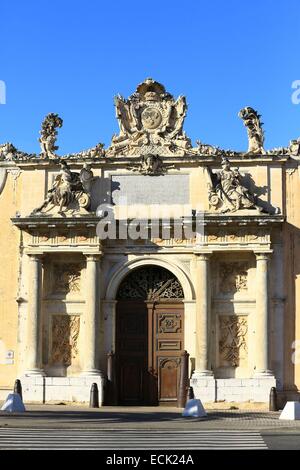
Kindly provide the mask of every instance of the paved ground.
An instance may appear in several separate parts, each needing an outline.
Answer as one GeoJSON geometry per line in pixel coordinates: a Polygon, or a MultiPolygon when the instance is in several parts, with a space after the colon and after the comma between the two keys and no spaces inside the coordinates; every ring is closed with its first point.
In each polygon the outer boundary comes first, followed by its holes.
{"type": "Polygon", "coordinates": [[[162,439],[170,440],[170,436],[177,436],[179,445],[184,445],[184,440],[188,432],[195,438],[196,448],[203,448],[209,442],[208,448],[220,448],[220,432],[227,448],[239,448],[240,444],[249,439],[250,447],[255,448],[284,449],[300,449],[300,421],[294,421],[278,420],[280,412],[269,412],[262,410],[207,410],[207,418],[182,418],[180,409],[167,407],[104,407],[97,409],[92,409],[82,406],[48,405],[26,405],[27,412],[19,414],[0,412],[0,450],[8,440],[14,448],[18,448],[16,438],[20,443],[21,436],[27,447],[36,442],[34,435],[35,431],[43,443],[43,435],[47,441],[52,435],[54,449],[56,432],[63,433],[66,446],[69,441],[71,448],[76,448],[77,432],[85,442],[94,434],[95,439],[102,440],[104,435],[108,439],[114,435],[114,446],[116,441],[116,434],[120,435],[120,444],[124,435],[132,435],[134,444],[140,437],[143,446],[143,436],[148,434],[148,446],[154,445],[157,433],[161,433],[162,439]]]}
{"type": "Polygon", "coordinates": [[[207,418],[183,418],[180,409],[168,407],[102,407],[98,409],[92,409],[87,407],[56,405],[26,405],[26,413],[15,414],[0,411],[0,427],[10,426],[8,427],[68,428],[72,427],[83,428],[87,426],[91,428],[143,429],[171,429],[176,430],[211,429],[229,429],[266,430],[275,431],[279,430],[300,431],[300,421],[292,421],[278,420],[280,412],[269,412],[258,410],[207,410],[207,418]]]}

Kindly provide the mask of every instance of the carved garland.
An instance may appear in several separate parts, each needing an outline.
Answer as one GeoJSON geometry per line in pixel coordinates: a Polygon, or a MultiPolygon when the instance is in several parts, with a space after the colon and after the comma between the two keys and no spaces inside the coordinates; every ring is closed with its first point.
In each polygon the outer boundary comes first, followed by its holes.
{"type": "Polygon", "coordinates": [[[243,354],[247,353],[247,340],[246,338],[248,329],[247,316],[233,316],[235,315],[227,316],[221,315],[219,318],[220,335],[219,346],[220,359],[228,363],[233,367],[238,367],[243,354]]]}
{"type": "Polygon", "coordinates": [[[78,352],[78,341],[80,326],[80,317],[77,315],[53,315],[52,320],[52,346],[51,363],[67,366],[71,365],[73,359],[77,358],[78,352]]]}
{"type": "Polygon", "coordinates": [[[247,263],[230,262],[232,263],[220,263],[220,278],[219,276],[220,283],[220,292],[224,294],[239,292],[243,291],[247,291],[248,287],[248,267],[247,263]]]}
{"type": "Polygon", "coordinates": [[[147,267],[145,268],[137,269],[127,276],[121,284],[118,293],[118,300],[133,300],[137,299],[153,301],[160,299],[183,299],[184,295],[182,287],[178,280],[168,271],[164,269],[156,267],[147,267]]]}
{"type": "Polygon", "coordinates": [[[53,288],[53,293],[61,293],[65,294],[70,293],[76,293],[80,292],[81,286],[81,272],[82,266],[79,264],[55,264],[54,267],[55,278],[53,288]]]}

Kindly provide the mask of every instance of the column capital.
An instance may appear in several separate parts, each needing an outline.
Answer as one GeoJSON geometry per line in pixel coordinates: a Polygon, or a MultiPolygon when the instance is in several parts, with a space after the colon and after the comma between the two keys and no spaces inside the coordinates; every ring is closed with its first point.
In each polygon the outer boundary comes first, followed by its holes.
{"type": "Polygon", "coordinates": [[[213,253],[214,252],[207,252],[209,251],[204,252],[198,251],[194,251],[194,255],[196,256],[198,260],[203,261],[209,261],[213,253]]]}
{"type": "Polygon", "coordinates": [[[104,253],[101,252],[97,253],[83,253],[86,258],[86,261],[89,262],[96,262],[100,260],[102,258],[103,254],[104,253]]]}
{"type": "Polygon", "coordinates": [[[270,258],[273,252],[273,250],[267,250],[269,251],[264,251],[262,252],[258,251],[254,251],[255,257],[256,255],[256,260],[259,261],[263,260],[268,261],[270,258]]]}
{"type": "Polygon", "coordinates": [[[27,255],[31,261],[41,261],[43,260],[44,254],[43,252],[30,252],[32,253],[27,253],[27,255]]]}

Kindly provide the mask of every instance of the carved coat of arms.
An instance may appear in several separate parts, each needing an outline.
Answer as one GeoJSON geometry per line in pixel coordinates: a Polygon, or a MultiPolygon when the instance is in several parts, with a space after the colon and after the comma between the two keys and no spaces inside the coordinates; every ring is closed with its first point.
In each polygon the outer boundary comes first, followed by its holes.
{"type": "Polygon", "coordinates": [[[148,155],[146,154],[167,155],[184,155],[186,149],[192,148],[190,140],[185,134],[183,130],[183,125],[186,114],[187,108],[185,97],[181,96],[175,101],[172,95],[165,91],[164,86],[149,78],[138,86],[136,92],[131,95],[127,100],[119,95],[115,97],[116,116],[119,122],[120,132],[118,136],[114,135],[112,139],[112,143],[110,147],[106,152],[107,156],[148,155]]]}

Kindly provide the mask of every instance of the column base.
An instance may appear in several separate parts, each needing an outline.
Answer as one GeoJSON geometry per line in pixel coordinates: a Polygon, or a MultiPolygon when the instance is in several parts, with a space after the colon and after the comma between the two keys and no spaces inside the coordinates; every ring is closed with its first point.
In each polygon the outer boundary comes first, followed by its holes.
{"type": "Polygon", "coordinates": [[[193,373],[193,378],[214,377],[214,375],[213,371],[209,370],[195,370],[193,373]]]}
{"type": "Polygon", "coordinates": [[[268,403],[269,401],[270,391],[272,387],[276,387],[276,380],[274,376],[268,376],[264,376],[249,378],[230,378],[216,379],[216,401],[234,402],[239,403],[243,402],[262,403],[268,403]]]}
{"type": "Polygon", "coordinates": [[[258,371],[254,373],[253,377],[256,378],[273,378],[271,377],[275,378],[274,375],[273,371],[269,370],[261,370],[263,371],[258,371]]]}
{"type": "Polygon", "coordinates": [[[103,377],[103,373],[100,370],[96,369],[91,369],[84,371],[80,373],[81,378],[82,377],[99,376],[103,377]]]}
{"type": "Polygon", "coordinates": [[[271,389],[272,387],[276,387],[276,378],[272,375],[261,375],[260,377],[246,378],[240,378],[216,379],[212,376],[201,376],[193,374],[189,384],[193,387],[195,397],[201,400],[203,403],[208,402],[222,401],[231,402],[253,402],[268,403],[271,389]]]}
{"type": "Polygon", "coordinates": [[[216,382],[213,375],[213,371],[194,371],[190,383],[191,387],[193,387],[195,398],[200,399],[203,403],[208,402],[214,402],[216,399],[216,382]]]}
{"type": "Polygon", "coordinates": [[[102,406],[104,401],[105,378],[101,371],[98,375],[86,376],[67,377],[33,376],[26,376],[20,377],[22,388],[24,402],[49,403],[62,402],[76,402],[89,403],[91,387],[94,382],[98,385],[99,399],[99,405],[102,406]]]}
{"type": "Polygon", "coordinates": [[[36,376],[41,377],[45,377],[46,375],[44,370],[39,368],[32,368],[34,369],[29,369],[24,372],[24,376],[27,377],[36,376]]]}

